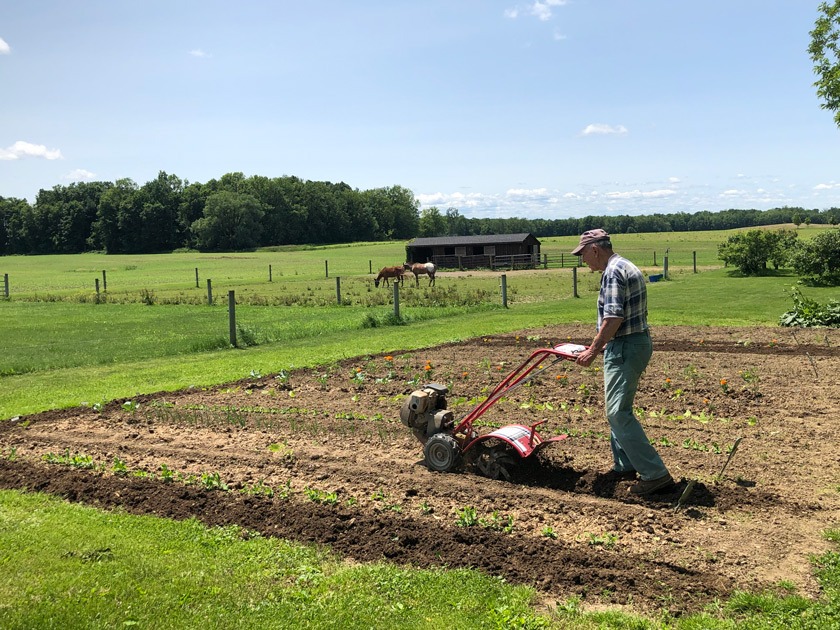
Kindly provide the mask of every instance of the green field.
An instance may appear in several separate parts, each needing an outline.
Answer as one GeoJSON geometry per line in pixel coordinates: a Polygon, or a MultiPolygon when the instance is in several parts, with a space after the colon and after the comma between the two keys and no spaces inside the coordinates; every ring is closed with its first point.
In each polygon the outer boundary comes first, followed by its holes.
{"type": "MultiPolygon", "coordinates": [[[[393,326],[393,290],[373,285],[368,269],[401,260],[403,244],[397,242],[222,255],[184,254],[129,256],[82,255],[2,258],[0,264],[10,278],[10,299],[0,301],[0,335],[5,341],[0,361],[0,419],[52,409],[239,379],[255,372],[270,374],[285,369],[331,363],[351,356],[427,346],[460,339],[548,325],[593,321],[599,275],[579,267],[576,272],[578,298],[574,297],[573,268],[515,271],[439,273],[437,286],[429,288],[425,278],[416,289],[411,278],[399,293],[399,313],[405,326],[393,326]],[[236,349],[231,345],[228,292],[235,291],[236,349]],[[101,279],[105,269],[108,289],[96,296],[92,280],[101,279]],[[209,305],[205,275],[213,275],[213,304],[209,305]],[[501,278],[505,276],[507,308],[502,307],[501,278]],[[200,268],[199,288],[195,281],[195,267],[200,268]]],[[[663,272],[652,264],[655,251],[659,265],[668,250],[670,281],[649,284],[650,320],[653,325],[774,325],[791,303],[786,293],[798,279],[785,272],[758,278],[738,277],[714,262],[718,244],[728,233],[707,232],[659,235],[637,234],[616,237],[617,251],[638,261],[647,274],[663,272]]],[[[569,252],[575,238],[545,239],[543,252],[569,252]]],[[[822,302],[837,295],[837,288],[802,288],[803,294],[822,302]]]]}
{"type": "MultiPolygon", "coordinates": [[[[0,274],[9,273],[11,298],[0,302],[0,420],[41,411],[199,385],[211,385],[292,368],[327,364],[348,357],[430,346],[449,341],[550,325],[594,322],[598,275],[577,270],[579,299],[573,296],[572,269],[440,275],[436,288],[406,286],[400,290],[402,325],[393,325],[392,290],[372,287],[370,270],[404,259],[403,242],[218,255],[188,253],[150,256],[86,255],[0,258],[0,274]],[[227,291],[236,291],[240,347],[230,347],[227,291]],[[109,291],[97,301],[94,286],[106,270],[109,291]],[[501,307],[500,274],[507,282],[508,308],[501,307]],[[206,278],[212,278],[216,301],[207,305],[206,278]],[[336,276],[340,276],[343,305],[337,305],[336,276]]],[[[247,540],[240,531],[101,512],[33,494],[1,492],[0,501],[0,627],[227,627],[678,628],[836,628],[840,582],[840,554],[832,551],[817,560],[828,601],[816,603],[797,597],[739,594],[708,615],[643,619],[614,612],[584,614],[573,600],[538,608],[531,589],[513,587],[471,571],[421,571],[385,565],[350,566],[313,549],[276,540],[247,540]]],[[[651,325],[772,326],[792,304],[786,293],[798,279],[784,272],[759,278],[741,278],[721,266],[715,255],[727,232],[616,236],[616,250],[639,263],[647,273],[659,273],[667,249],[671,280],[648,285],[651,325]]],[[[569,252],[576,238],[544,239],[544,253],[569,252]]],[[[838,297],[838,289],[800,287],[804,294],[822,302],[838,297]]],[[[826,534],[836,543],[840,538],[835,530],[826,534]]]]}

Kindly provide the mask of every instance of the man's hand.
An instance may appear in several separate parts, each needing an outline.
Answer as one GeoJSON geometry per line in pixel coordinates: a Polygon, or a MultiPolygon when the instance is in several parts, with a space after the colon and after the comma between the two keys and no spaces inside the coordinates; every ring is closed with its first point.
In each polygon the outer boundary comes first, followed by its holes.
{"type": "Polygon", "coordinates": [[[622,317],[609,317],[603,319],[601,327],[592,344],[588,347],[586,351],[580,353],[576,360],[576,364],[586,367],[590,365],[609,340],[612,339],[623,321],[622,317]]]}
{"type": "Polygon", "coordinates": [[[593,363],[598,354],[598,350],[593,346],[591,346],[579,354],[578,353],[575,363],[584,367],[587,367],[593,363]]]}

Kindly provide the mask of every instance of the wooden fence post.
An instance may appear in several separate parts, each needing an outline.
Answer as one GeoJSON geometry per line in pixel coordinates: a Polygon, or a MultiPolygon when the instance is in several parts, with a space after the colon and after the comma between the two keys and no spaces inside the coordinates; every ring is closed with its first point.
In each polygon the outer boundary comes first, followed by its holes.
{"type": "Polygon", "coordinates": [[[100,293],[100,283],[98,278],[96,278],[95,281],[95,290],[98,297],[100,293]]]}
{"type": "Polygon", "coordinates": [[[103,291],[107,292],[107,285],[106,270],[102,270],[103,287],[103,291]]]}
{"type": "Polygon", "coordinates": [[[664,255],[664,261],[663,276],[665,280],[669,280],[668,263],[668,255],[664,255]]]}
{"type": "Polygon", "coordinates": [[[8,273],[4,273],[4,293],[6,298],[9,298],[10,294],[9,285],[9,277],[8,273]]]}
{"type": "Polygon", "coordinates": [[[269,264],[269,282],[272,282],[272,266],[273,265],[269,264]]]}
{"type": "Polygon", "coordinates": [[[657,260],[656,251],[654,251],[653,254],[653,266],[657,266],[657,260]]]}
{"type": "Polygon", "coordinates": [[[340,307],[341,303],[341,287],[340,276],[336,278],[336,291],[337,303],[340,307]]]}
{"type": "Polygon", "coordinates": [[[237,347],[236,328],[235,301],[235,291],[231,289],[228,293],[229,326],[230,343],[232,347],[237,347]]]}
{"type": "Polygon", "coordinates": [[[693,251],[693,271],[696,275],[697,271],[697,256],[696,251],[693,251]]]}
{"type": "Polygon", "coordinates": [[[507,308],[507,291],[506,274],[501,274],[501,286],[502,302],[503,308],[507,308]]]}
{"type": "Polygon", "coordinates": [[[572,268],[573,284],[573,297],[577,298],[579,297],[578,292],[577,268],[576,266],[572,268]]]}
{"type": "Polygon", "coordinates": [[[369,260],[369,273],[372,274],[372,260],[369,260]]]}
{"type": "Polygon", "coordinates": [[[212,286],[211,279],[207,278],[207,287],[208,305],[212,306],[213,302],[212,291],[212,286]]]}
{"type": "Polygon", "coordinates": [[[329,278],[328,261],[329,260],[325,260],[325,277],[328,278],[329,278]]]}
{"type": "Polygon", "coordinates": [[[197,267],[195,269],[195,276],[196,288],[199,288],[199,271],[197,267]]]}

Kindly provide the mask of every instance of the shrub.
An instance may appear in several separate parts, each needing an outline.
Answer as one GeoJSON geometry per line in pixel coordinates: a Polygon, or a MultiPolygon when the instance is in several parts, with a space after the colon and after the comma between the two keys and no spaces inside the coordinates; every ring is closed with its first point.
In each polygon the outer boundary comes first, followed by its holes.
{"type": "Polygon", "coordinates": [[[840,229],[834,229],[818,233],[811,241],[800,243],[794,250],[791,257],[792,268],[810,284],[815,284],[833,286],[840,285],[840,229]]]}
{"type": "Polygon", "coordinates": [[[734,266],[745,275],[761,275],[765,273],[769,261],[775,270],[786,264],[791,252],[797,241],[797,235],[795,231],[789,230],[761,230],[756,229],[734,234],[718,246],[718,258],[734,266]]]}
{"type": "Polygon", "coordinates": [[[794,309],[786,312],[780,317],[780,325],[787,327],[803,327],[826,326],[835,327],[840,326],[840,301],[831,299],[824,305],[812,299],[804,297],[798,289],[794,288],[791,291],[791,297],[794,303],[794,309]]]}

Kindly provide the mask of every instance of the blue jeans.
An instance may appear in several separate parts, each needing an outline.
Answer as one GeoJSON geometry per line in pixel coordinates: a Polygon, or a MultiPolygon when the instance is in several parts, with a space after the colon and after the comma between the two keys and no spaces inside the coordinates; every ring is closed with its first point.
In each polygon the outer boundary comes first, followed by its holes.
{"type": "Polygon", "coordinates": [[[611,431],[611,447],[614,460],[614,469],[618,471],[636,470],[643,481],[665,476],[668,471],[657,451],[651,444],[643,428],[633,412],[633,404],[640,378],[652,355],[652,342],[648,333],[636,333],[612,339],[604,349],[604,375],[606,412],[611,431]]]}

